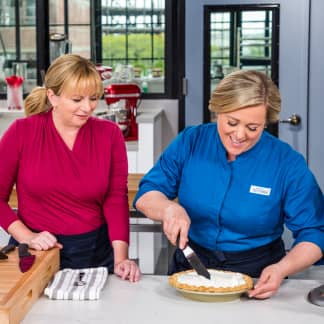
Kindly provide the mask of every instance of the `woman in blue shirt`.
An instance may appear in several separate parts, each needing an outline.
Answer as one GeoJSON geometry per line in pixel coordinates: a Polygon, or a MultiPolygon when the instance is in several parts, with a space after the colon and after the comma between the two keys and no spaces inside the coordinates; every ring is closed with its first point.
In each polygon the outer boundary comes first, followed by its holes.
{"type": "Polygon", "coordinates": [[[134,202],[137,209],[148,217],[162,222],[164,233],[174,246],[179,240],[179,246],[175,251],[169,274],[191,268],[181,251],[188,243],[196,252],[207,267],[242,272],[259,278],[253,290],[249,292],[250,297],[267,298],[275,293],[285,277],[302,270],[316,262],[323,257],[324,245],[324,204],[323,195],[314,177],[302,156],[287,144],[274,137],[264,130],[268,124],[278,121],[281,103],[279,91],[275,84],[262,73],[254,71],[237,71],[223,79],[213,93],[210,102],[210,110],[216,114],[217,122],[187,128],[177,136],[161,156],[155,165],[141,181],[139,190],[134,202]],[[292,232],[295,240],[293,246],[287,254],[281,238],[285,224],[292,232]]]}

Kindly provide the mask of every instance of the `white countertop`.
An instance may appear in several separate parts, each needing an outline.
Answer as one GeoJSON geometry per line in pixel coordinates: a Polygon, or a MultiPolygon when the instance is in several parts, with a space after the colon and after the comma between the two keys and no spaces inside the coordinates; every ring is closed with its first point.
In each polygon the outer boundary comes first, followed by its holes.
{"type": "MultiPolygon", "coordinates": [[[[147,108],[141,108],[138,110],[137,121],[139,123],[153,123],[156,118],[158,118],[163,111],[163,109],[157,107],[149,109],[147,108]]],[[[24,114],[24,110],[9,110],[5,108],[5,104],[4,102],[0,100],[0,118],[2,115],[2,117],[6,115],[13,116],[16,118],[20,118],[25,116],[24,114]]],[[[101,100],[98,105],[98,106],[94,112],[94,114],[100,112],[106,111],[107,107],[104,101],[102,100],[101,100]]]]}
{"type": "Polygon", "coordinates": [[[208,303],[190,300],[185,298],[168,284],[168,276],[162,276],[144,275],[139,283],[131,283],[120,279],[110,274],[99,301],[55,301],[42,297],[37,301],[21,323],[26,324],[38,324],[42,323],[53,324],[67,324],[82,323],[86,324],[99,323],[126,324],[171,324],[175,323],[196,324],[229,324],[233,323],[256,324],[292,323],[297,324],[324,324],[324,308],[309,303],[306,298],[309,290],[324,283],[324,270],[322,280],[287,279],[282,285],[278,293],[270,299],[264,300],[254,300],[242,297],[233,301],[208,303]]]}

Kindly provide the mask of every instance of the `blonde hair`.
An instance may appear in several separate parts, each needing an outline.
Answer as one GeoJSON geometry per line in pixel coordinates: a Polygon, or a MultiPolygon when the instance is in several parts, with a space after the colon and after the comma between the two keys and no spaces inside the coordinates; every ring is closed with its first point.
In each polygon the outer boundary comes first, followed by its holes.
{"type": "Polygon", "coordinates": [[[32,90],[25,100],[25,112],[26,116],[36,114],[47,111],[51,106],[47,97],[47,90],[51,89],[56,95],[60,95],[63,91],[68,93],[74,91],[87,92],[93,88],[98,99],[103,95],[103,88],[101,78],[94,65],[90,60],[75,54],[67,54],[59,57],[52,63],[46,73],[43,87],[37,87],[32,90]]]}
{"type": "Polygon", "coordinates": [[[239,70],[227,75],[218,85],[212,94],[209,103],[209,110],[212,112],[219,113],[235,111],[244,108],[263,105],[267,108],[267,112],[266,119],[267,123],[273,123],[278,121],[281,108],[281,97],[278,89],[274,82],[263,73],[252,70],[239,70]]]}

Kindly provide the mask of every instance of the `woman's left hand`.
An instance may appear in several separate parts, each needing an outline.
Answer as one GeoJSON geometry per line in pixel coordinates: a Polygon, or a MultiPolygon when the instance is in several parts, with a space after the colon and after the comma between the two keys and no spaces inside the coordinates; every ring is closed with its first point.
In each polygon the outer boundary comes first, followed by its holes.
{"type": "Polygon", "coordinates": [[[259,299],[264,299],[268,298],[272,296],[276,293],[280,286],[284,278],[280,270],[280,266],[277,264],[273,264],[269,266],[263,269],[263,270],[260,277],[252,290],[248,293],[249,297],[253,297],[259,299]]]}
{"type": "Polygon", "coordinates": [[[125,259],[125,260],[119,262],[114,265],[114,273],[119,276],[124,280],[128,280],[131,282],[136,282],[140,280],[141,274],[140,270],[137,264],[133,261],[129,259],[125,259]]]}

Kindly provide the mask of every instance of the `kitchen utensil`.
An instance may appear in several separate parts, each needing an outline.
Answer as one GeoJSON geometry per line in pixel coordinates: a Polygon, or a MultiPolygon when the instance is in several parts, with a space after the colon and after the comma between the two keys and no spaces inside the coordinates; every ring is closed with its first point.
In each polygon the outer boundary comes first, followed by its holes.
{"type": "MultiPolygon", "coordinates": [[[[107,116],[114,115],[115,122],[118,124],[123,133],[124,137],[126,141],[138,141],[138,126],[136,122],[137,111],[140,103],[141,90],[137,84],[129,83],[112,83],[104,88],[104,96],[108,109],[107,116]]],[[[111,117],[108,119],[112,119],[111,117]]]]}
{"type": "Polygon", "coordinates": [[[74,286],[84,286],[86,283],[87,282],[83,280],[84,275],[85,277],[85,272],[80,272],[78,276],[78,281],[77,279],[74,283],[74,286]]]}
{"type": "Polygon", "coordinates": [[[15,250],[16,246],[17,245],[11,244],[7,244],[9,245],[4,246],[0,251],[5,254],[9,254],[8,253],[15,250]]]}
{"type": "Polygon", "coordinates": [[[8,259],[8,256],[2,252],[0,250],[0,260],[8,259]]]}
{"type": "Polygon", "coordinates": [[[0,250],[0,260],[8,259],[8,256],[6,254],[14,250],[15,250],[16,246],[13,244],[9,244],[5,246],[0,250]]]}
{"type": "Polygon", "coordinates": [[[13,62],[12,64],[13,74],[15,75],[23,78],[23,80],[26,80],[27,78],[27,63],[25,62],[13,62]]]}
{"type": "Polygon", "coordinates": [[[32,266],[35,260],[35,255],[32,255],[28,250],[28,245],[24,243],[18,245],[19,262],[19,266],[22,273],[27,272],[32,266]]]}
{"type": "Polygon", "coordinates": [[[324,307],[324,284],[311,290],[308,295],[308,301],[318,306],[324,307]]]}
{"type": "Polygon", "coordinates": [[[53,62],[55,59],[64,54],[67,54],[72,52],[72,43],[71,41],[67,39],[67,35],[55,32],[50,34],[50,62],[53,62]]]}
{"type": "Polygon", "coordinates": [[[190,247],[188,244],[183,250],[183,252],[186,258],[193,268],[198,274],[203,276],[208,279],[210,279],[210,274],[199,258],[196,254],[190,247]]]}

